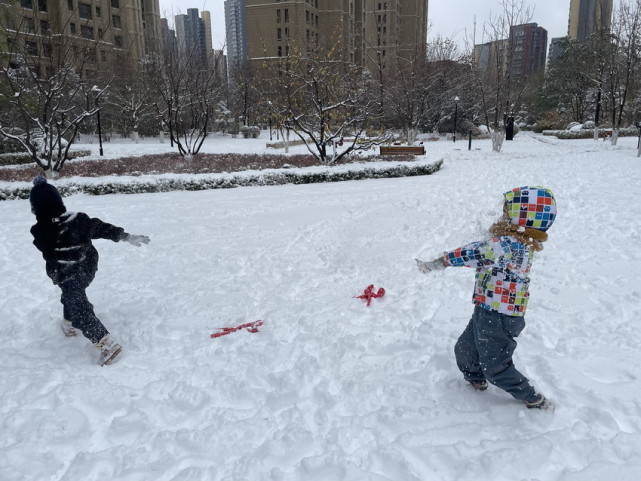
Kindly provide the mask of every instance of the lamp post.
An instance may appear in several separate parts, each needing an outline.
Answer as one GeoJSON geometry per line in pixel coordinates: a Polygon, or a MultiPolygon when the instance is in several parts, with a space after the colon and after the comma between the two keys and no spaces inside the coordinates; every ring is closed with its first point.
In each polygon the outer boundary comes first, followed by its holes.
{"type": "Polygon", "coordinates": [[[456,142],[457,121],[457,117],[458,105],[459,97],[457,96],[454,97],[455,104],[454,123],[453,142],[456,142]]]}
{"type": "Polygon", "coordinates": [[[100,156],[103,156],[103,150],[101,130],[101,122],[99,102],[99,98],[103,91],[95,85],[91,89],[95,96],[95,105],[97,110],[96,114],[97,118],[97,125],[99,141],[99,152],[100,156]]]}

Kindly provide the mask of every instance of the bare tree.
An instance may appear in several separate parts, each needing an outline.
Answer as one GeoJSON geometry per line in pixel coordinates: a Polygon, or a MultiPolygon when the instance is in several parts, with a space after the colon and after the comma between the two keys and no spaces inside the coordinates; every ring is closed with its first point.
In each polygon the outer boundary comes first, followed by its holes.
{"type": "Polygon", "coordinates": [[[639,73],[639,56],[641,52],[641,39],[639,31],[641,27],[641,0],[633,0],[629,3],[622,2],[616,14],[611,37],[609,44],[610,48],[607,58],[607,91],[611,112],[611,117],[613,132],[611,139],[612,144],[616,145],[631,91],[635,85],[635,78],[639,73]]]}
{"type": "MultiPolygon", "coordinates": [[[[216,111],[225,92],[225,81],[219,77],[217,66],[199,62],[195,49],[190,52],[178,54],[178,52],[170,49],[163,54],[150,57],[147,64],[156,92],[161,100],[155,104],[156,110],[164,126],[168,128],[172,143],[176,145],[180,153],[186,160],[198,154],[204,141],[212,127],[213,120],[216,116],[216,111]]],[[[215,57],[214,62],[220,61],[220,57],[215,57]]]]}
{"type": "Polygon", "coordinates": [[[378,105],[370,93],[371,78],[368,72],[361,68],[340,59],[333,48],[328,50],[319,48],[304,53],[292,51],[271,69],[272,75],[264,82],[265,92],[265,103],[271,110],[271,115],[282,120],[282,124],[291,129],[304,142],[310,153],[322,163],[337,163],[346,155],[358,148],[369,148],[382,139],[365,139],[365,130],[375,117],[378,105]]]}
{"type": "Polygon", "coordinates": [[[85,43],[81,44],[73,40],[66,42],[59,37],[49,36],[42,46],[30,40],[30,27],[24,23],[30,20],[19,16],[11,16],[11,12],[5,11],[5,17],[0,28],[0,35],[9,49],[0,61],[0,83],[2,87],[2,109],[0,115],[0,135],[20,146],[49,177],[56,177],[69,157],[69,150],[85,120],[96,114],[97,108],[93,106],[91,89],[93,85],[83,79],[80,73],[93,50],[85,43]]]}
{"type": "Polygon", "coordinates": [[[473,67],[474,76],[486,123],[492,132],[493,150],[500,152],[505,135],[503,118],[517,109],[526,84],[514,81],[510,74],[514,45],[511,39],[512,27],[529,22],[532,16],[532,9],[522,0],[501,0],[502,14],[492,16],[489,21],[485,23],[482,38],[482,44],[475,46],[473,67]]]}

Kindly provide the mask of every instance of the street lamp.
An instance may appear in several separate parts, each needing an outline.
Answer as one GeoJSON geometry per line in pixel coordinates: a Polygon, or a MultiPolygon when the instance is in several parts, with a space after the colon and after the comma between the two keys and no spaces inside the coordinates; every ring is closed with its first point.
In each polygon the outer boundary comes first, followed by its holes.
{"type": "Polygon", "coordinates": [[[457,116],[459,97],[457,96],[454,97],[455,105],[454,124],[453,142],[456,142],[457,121],[457,116]]]}
{"type": "Polygon", "coordinates": [[[100,115],[99,98],[103,91],[99,87],[94,85],[91,90],[95,95],[95,104],[97,111],[96,113],[97,117],[97,125],[99,141],[99,152],[100,156],[103,156],[103,150],[101,130],[101,120],[100,115]]]}

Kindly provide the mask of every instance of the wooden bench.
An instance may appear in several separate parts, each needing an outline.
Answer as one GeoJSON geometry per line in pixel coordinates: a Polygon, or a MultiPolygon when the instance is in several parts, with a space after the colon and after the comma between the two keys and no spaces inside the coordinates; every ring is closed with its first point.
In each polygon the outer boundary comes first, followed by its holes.
{"type": "Polygon", "coordinates": [[[425,149],[422,145],[420,146],[380,146],[380,155],[425,155],[425,149]]]}

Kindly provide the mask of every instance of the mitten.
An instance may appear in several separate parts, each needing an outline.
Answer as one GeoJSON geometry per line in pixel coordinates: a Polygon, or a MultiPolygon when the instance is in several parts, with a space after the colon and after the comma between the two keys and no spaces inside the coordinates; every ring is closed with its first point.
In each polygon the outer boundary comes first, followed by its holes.
{"type": "Polygon", "coordinates": [[[445,269],[446,267],[443,263],[442,258],[438,258],[431,261],[422,261],[415,258],[419,271],[425,274],[427,274],[434,271],[441,270],[445,269]]]}
{"type": "Polygon", "coordinates": [[[140,235],[126,234],[126,235],[123,240],[124,240],[129,243],[138,247],[139,247],[143,244],[148,244],[150,241],[149,237],[144,235],[140,235]]]}

